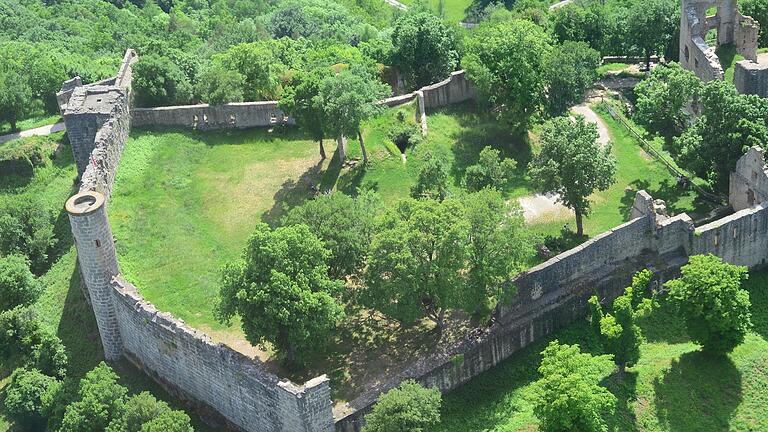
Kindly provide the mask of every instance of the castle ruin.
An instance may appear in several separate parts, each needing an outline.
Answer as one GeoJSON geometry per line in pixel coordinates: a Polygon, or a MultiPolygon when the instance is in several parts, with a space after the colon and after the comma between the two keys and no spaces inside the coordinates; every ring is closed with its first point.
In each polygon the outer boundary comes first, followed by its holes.
{"type": "MultiPolygon", "coordinates": [[[[768,254],[768,180],[763,153],[755,148],[740,159],[731,181],[731,204],[736,213],[702,226],[696,226],[687,214],[668,216],[663,204],[642,191],[637,194],[629,221],[518,275],[512,282],[518,290],[513,299],[497,308],[493,325],[472,330],[468,337],[443,350],[421,359],[334,412],[328,378],[323,375],[298,385],[270,373],[259,360],[251,359],[225,345],[213,343],[208,336],[148,303],[131,283],[122,277],[107,215],[112,185],[133,120],[147,126],[156,124],[195,127],[208,116],[208,127],[236,127],[250,123],[242,118],[250,108],[195,106],[144,110],[139,116],[131,106],[131,67],[137,58],[131,49],[127,51],[117,77],[84,87],[77,79],[67,81],[58,95],[81,180],[79,192],[66,202],[83,284],[95,315],[106,360],[128,359],[176,396],[205,411],[218,413],[232,429],[254,432],[359,432],[363,418],[381,394],[409,378],[446,393],[494,366],[527,345],[585,316],[587,299],[595,293],[609,302],[622,293],[636,271],[647,268],[653,270],[655,287],[676,276],[690,255],[712,253],[731,263],[753,267],[764,265],[768,254]],[[228,121],[234,114],[235,124],[228,121]]],[[[405,103],[417,97],[421,110],[473,98],[474,90],[462,73],[454,73],[449,79],[401,98],[405,103]]],[[[268,125],[274,117],[257,114],[268,125]]]]}

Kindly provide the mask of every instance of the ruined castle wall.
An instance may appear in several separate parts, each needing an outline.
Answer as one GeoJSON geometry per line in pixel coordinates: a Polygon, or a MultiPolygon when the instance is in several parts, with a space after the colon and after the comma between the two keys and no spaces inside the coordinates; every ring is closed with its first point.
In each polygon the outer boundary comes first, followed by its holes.
{"type": "Polygon", "coordinates": [[[729,189],[729,204],[737,211],[749,208],[759,203],[768,201],[768,171],[765,166],[763,149],[755,148],[751,148],[737,163],[735,170],[730,174],[729,189]]]}
{"type": "Polygon", "coordinates": [[[121,157],[130,132],[130,117],[127,104],[122,104],[119,111],[104,124],[97,132],[94,138],[94,148],[90,155],[90,159],[81,177],[81,191],[88,190],[100,192],[108,197],[111,195],[112,187],[121,157]]]}
{"type": "Polygon", "coordinates": [[[720,257],[729,263],[751,267],[761,266],[766,263],[768,247],[768,202],[749,209],[742,210],[734,214],[697,228],[693,237],[691,254],[704,254],[711,253],[720,257]]]}
{"type": "Polygon", "coordinates": [[[185,127],[202,130],[233,128],[245,128],[275,126],[281,124],[295,124],[294,120],[286,115],[278,107],[278,101],[234,103],[215,106],[204,104],[195,105],[149,108],[135,108],[132,113],[134,126],[145,127],[159,126],[164,127],[185,127]]]}
{"type": "Polygon", "coordinates": [[[461,70],[452,73],[448,79],[432,85],[424,87],[420,89],[424,96],[424,109],[432,109],[462,102],[468,100],[472,100],[476,98],[476,90],[473,84],[466,77],[465,71],[461,70]]]}
{"type": "Polygon", "coordinates": [[[204,404],[214,409],[235,426],[247,431],[325,432],[332,429],[332,420],[330,390],[327,378],[319,377],[302,386],[280,382],[278,377],[266,371],[263,365],[224,345],[213,343],[207,335],[194,329],[167,313],[160,312],[140,296],[134,286],[117,276],[112,282],[113,301],[125,350],[129,359],[174,393],[189,400],[204,404]]]}

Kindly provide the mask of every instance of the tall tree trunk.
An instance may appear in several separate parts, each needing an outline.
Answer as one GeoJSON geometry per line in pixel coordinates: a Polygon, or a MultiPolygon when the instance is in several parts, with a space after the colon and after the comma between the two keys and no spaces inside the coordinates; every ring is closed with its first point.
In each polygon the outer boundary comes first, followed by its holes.
{"type": "Polygon", "coordinates": [[[337,138],[337,145],[340,158],[339,159],[342,164],[345,162],[346,156],[346,138],[342,135],[337,138]]]}
{"type": "Polygon", "coordinates": [[[577,207],[574,209],[575,213],[577,230],[576,235],[580,237],[583,236],[583,216],[582,212],[580,208],[577,207]]]}
{"type": "Polygon", "coordinates": [[[323,138],[320,138],[319,140],[319,144],[320,156],[322,160],[326,159],[326,154],[323,143],[323,138]]]}
{"type": "Polygon", "coordinates": [[[367,153],[362,135],[359,128],[357,132],[361,148],[363,159],[363,163],[366,164],[368,163],[368,158],[367,153]]]}
{"type": "Polygon", "coordinates": [[[445,309],[441,308],[437,313],[436,320],[438,334],[442,335],[445,325],[445,309]]]}

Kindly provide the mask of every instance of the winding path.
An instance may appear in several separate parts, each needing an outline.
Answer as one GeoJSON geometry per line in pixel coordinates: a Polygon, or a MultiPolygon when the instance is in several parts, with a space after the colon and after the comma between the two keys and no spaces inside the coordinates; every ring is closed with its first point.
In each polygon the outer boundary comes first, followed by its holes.
{"type": "Polygon", "coordinates": [[[52,125],[47,125],[36,128],[0,136],[0,144],[16,139],[21,138],[35,136],[39,136],[48,135],[57,132],[65,130],[65,126],[64,122],[59,122],[52,125]]]}
{"type": "MultiPolygon", "coordinates": [[[[518,200],[523,210],[523,214],[526,222],[546,222],[564,219],[572,216],[573,212],[558,202],[556,200],[560,197],[556,194],[535,194],[535,195],[523,197],[518,200]]],[[[599,136],[598,141],[601,145],[606,145],[610,140],[610,135],[607,126],[597,114],[589,107],[588,102],[572,107],[571,113],[584,116],[586,121],[596,124],[599,136]]]]}

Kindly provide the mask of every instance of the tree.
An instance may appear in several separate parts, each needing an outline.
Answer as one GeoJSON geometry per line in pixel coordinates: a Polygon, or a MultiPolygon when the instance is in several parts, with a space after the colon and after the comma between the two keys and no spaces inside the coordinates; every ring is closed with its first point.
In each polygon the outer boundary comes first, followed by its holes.
{"type": "Polygon", "coordinates": [[[196,91],[202,101],[211,105],[219,105],[234,102],[242,102],[244,99],[243,92],[243,88],[245,84],[245,77],[236,71],[230,70],[218,64],[211,64],[208,68],[204,69],[199,78],[196,91]]]}
{"type": "Polygon", "coordinates": [[[579,42],[586,42],[594,49],[600,51],[604,49],[604,40],[606,28],[605,7],[600,3],[591,3],[587,6],[579,4],[571,3],[555,9],[551,15],[551,25],[554,36],[562,45],[568,41],[579,42]]]}
{"type": "Polygon", "coordinates": [[[44,414],[46,407],[60,387],[61,383],[54,378],[46,375],[35,369],[20,368],[13,372],[10,383],[5,392],[5,398],[3,402],[5,409],[5,414],[19,426],[27,430],[43,430],[45,425],[44,414]]]}
{"type": "Polygon", "coordinates": [[[329,338],[336,325],[344,316],[343,306],[333,297],[342,289],[342,282],[329,279],[327,261],[331,254],[306,225],[285,226],[272,230],[265,224],[259,224],[250,238],[242,259],[226,264],[222,270],[222,279],[219,303],[216,310],[219,320],[228,324],[235,314],[241,317],[246,338],[253,345],[269,342],[285,354],[287,363],[292,366],[301,362],[301,356],[319,349],[329,338]]]}
{"type": "Polygon", "coordinates": [[[727,191],[730,173],[734,170],[738,160],[751,146],[761,146],[768,141],[768,128],[765,123],[768,118],[768,101],[755,95],[740,95],[732,84],[717,80],[705,84],[701,92],[700,103],[701,114],[691,127],[673,141],[674,154],[679,165],[709,182],[716,191],[727,191]]]}
{"type": "Polygon", "coordinates": [[[688,333],[692,340],[702,345],[703,351],[714,354],[721,354],[729,352],[742,343],[746,334],[751,327],[750,301],[748,292],[741,288],[741,283],[748,278],[747,268],[726,263],[712,254],[691,256],[689,263],[682,267],[680,278],[664,283],[669,290],[669,296],[680,312],[685,322],[688,333]]]}
{"type": "Polygon", "coordinates": [[[582,115],[573,119],[566,117],[558,117],[546,123],[541,135],[542,150],[529,165],[529,174],[540,191],[547,193],[555,193],[559,195],[558,200],[575,212],[578,237],[583,235],[583,216],[589,214],[591,204],[588,198],[595,190],[603,191],[615,182],[615,161],[611,154],[610,144],[600,147],[596,125],[585,121],[582,115]]]}
{"type": "Polygon", "coordinates": [[[550,114],[555,115],[561,115],[566,114],[571,106],[581,102],[586,92],[594,83],[597,79],[596,68],[601,64],[601,57],[599,52],[589,47],[588,43],[582,42],[565,41],[562,45],[555,47],[544,63],[548,81],[548,97],[547,102],[550,114]]]}
{"type": "Polygon", "coordinates": [[[329,133],[337,137],[357,135],[360,143],[364,163],[368,163],[368,158],[361,132],[361,123],[366,120],[380,113],[383,108],[377,102],[390,94],[390,88],[365,71],[355,67],[343,70],[339,73],[325,78],[321,81],[318,95],[317,104],[323,107],[326,127],[329,133]]]}
{"type": "MultiPolygon", "coordinates": [[[[739,2],[738,6],[740,11],[743,15],[751,17],[758,21],[760,25],[760,29],[768,29],[768,0],[744,0],[739,2]]],[[[768,32],[764,31],[759,32],[758,46],[764,46],[768,45],[768,32]]]]}
{"type": "Polygon", "coordinates": [[[356,199],[339,192],[326,195],[322,195],[302,205],[291,210],[282,221],[283,225],[297,225],[306,224],[330,252],[330,256],[328,260],[329,272],[332,278],[342,278],[353,274],[363,267],[369,246],[374,233],[374,216],[379,205],[378,196],[372,192],[362,192],[356,199]]]}
{"type": "Polygon", "coordinates": [[[684,109],[697,99],[702,86],[701,82],[695,74],[682,68],[678,63],[672,63],[668,65],[661,65],[655,68],[649,77],[636,85],[635,92],[637,97],[635,118],[637,122],[643,124],[649,131],[659,133],[667,137],[678,135],[688,126],[690,116],[684,109]]]}
{"type": "Polygon", "coordinates": [[[392,37],[392,43],[393,49],[390,57],[393,65],[403,76],[406,84],[410,89],[419,88],[447,78],[457,65],[459,58],[457,38],[454,30],[450,28],[438,17],[428,12],[411,12],[403,15],[396,21],[392,37]]]}
{"type": "Polygon", "coordinates": [[[467,285],[470,289],[466,302],[467,306],[475,305],[479,307],[486,306],[485,312],[489,312],[504,295],[513,295],[513,291],[503,292],[504,283],[508,281],[523,269],[525,260],[533,254],[533,249],[519,204],[506,201],[498,190],[488,188],[466,195],[462,200],[465,209],[469,232],[467,285]]]}
{"type": "Polygon", "coordinates": [[[62,342],[50,329],[42,326],[34,311],[23,307],[17,307],[8,311],[0,312],[0,336],[0,360],[8,361],[12,359],[26,365],[39,370],[45,374],[62,378],[66,375],[67,361],[67,354],[62,342]]]}
{"type": "Polygon", "coordinates": [[[467,243],[469,228],[460,201],[449,199],[441,202],[430,199],[417,200],[403,200],[392,210],[387,213],[371,244],[366,275],[367,286],[362,296],[362,302],[408,325],[425,316],[436,323],[438,332],[442,332],[446,308],[464,307],[467,295],[466,275],[464,271],[468,255],[467,243]]]}
{"type": "Polygon", "coordinates": [[[529,21],[521,20],[482,23],[477,29],[473,30],[472,35],[466,43],[466,54],[462,61],[468,77],[476,86],[483,99],[498,109],[499,116],[509,122],[518,134],[522,134],[527,130],[532,117],[540,113],[545,102],[546,77],[544,71],[544,60],[551,52],[550,39],[543,29],[529,21]]]}
{"type": "Polygon", "coordinates": [[[102,361],[97,367],[87,373],[80,383],[76,400],[67,406],[60,431],[65,432],[97,432],[104,431],[113,420],[121,417],[124,412],[127,389],[116,382],[118,377],[110,367],[102,361]]]}
{"type": "Polygon", "coordinates": [[[192,100],[192,86],[185,74],[173,63],[169,59],[152,54],[141,57],[133,67],[133,78],[132,87],[134,91],[137,105],[145,107],[186,104],[192,100]]]}
{"type": "Polygon", "coordinates": [[[4,311],[12,309],[18,306],[25,306],[34,303],[39,297],[42,292],[43,288],[42,284],[38,281],[30,271],[26,258],[18,255],[12,255],[5,257],[0,256],[0,311],[4,311]]]}
{"type": "Polygon", "coordinates": [[[320,155],[323,160],[327,157],[323,144],[323,140],[325,136],[325,111],[319,95],[322,81],[333,73],[331,69],[321,67],[308,72],[299,71],[292,77],[279,102],[280,108],[294,117],[298,126],[319,142],[320,155]]]}
{"type": "Polygon", "coordinates": [[[635,364],[640,358],[640,346],[643,340],[642,332],[636,321],[650,313],[655,303],[655,292],[652,298],[643,298],[653,274],[648,270],[642,270],[633,277],[632,285],[626,288],[624,294],[616,298],[613,303],[613,314],[603,314],[598,298],[594,295],[589,299],[590,309],[590,319],[593,328],[601,339],[619,367],[619,371],[623,373],[627,365],[635,364]]]}
{"type": "Polygon", "coordinates": [[[22,199],[12,202],[5,206],[0,206],[0,255],[8,255],[17,254],[24,255],[29,259],[32,271],[38,274],[42,273],[47,267],[48,259],[48,252],[57,242],[54,233],[53,215],[41,203],[35,200],[22,199]]]}
{"type": "Polygon", "coordinates": [[[594,357],[587,353],[582,353],[577,345],[560,344],[556,339],[541,353],[543,357],[538,371],[543,376],[533,384],[533,412],[541,422],[540,429],[544,432],[567,431],[606,431],[607,427],[601,416],[602,412],[612,412],[615,408],[616,398],[605,388],[599,385],[600,380],[613,369],[610,355],[606,355],[594,357]]]}
{"type": "Polygon", "coordinates": [[[17,124],[18,120],[23,119],[28,111],[32,101],[32,91],[23,76],[15,70],[9,67],[0,68],[0,121],[6,121],[10,123],[12,132],[17,130],[17,124]]]}
{"type": "Polygon", "coordinates": [[[261,42],[254,42],[235,45],[223,53],[215,55],[211,60],[212,64],[217,64],[244,77],[242,92],[246,101],[268,100],[275,99],[281,91],[279,79],[285,68],[275,56],[268,44],[261,42]]]}
{"type": "Polygon", "coordinates": [[[425,154],[416,182],[411,188],[411,197],[416,198],[422,198],[442,200],[448,196],[449,190],[449,166],[446,157],[441,154],[437,154],[429,152],[425,154]]]}
{"type": "Polygon", "coordinates": [[[189,418],[184,412],[171,410],[167,403],[158,400],[148,392],[143,392],[129,398],[125,404],[124,412],[122,416],[113,420],[105,432],[145,432],[149,430],[154,430],[168,432],[192,432],[189,418]],[[166,429],[160,429],[161,424],[166,429]]]}
{"type": "Polygon", "coordinates": [[[499,150],[494,149],[490,146],[486,146],[480,151],[478,163],[470,166],[466,169],[464,181],[467,188],[472,191],[478,191],[487,187],[492,187],[499,190],[503,190],[512,176],[512,174],[516,167],[516,160],[509,158],[502,158],[499,150]]]}
{"type": "Polygon", "coordinates": [[[650,69],[650,57],[655,54],[663,54],[667,46],[671,42],[680,21],[678,3],[670,0],[649,0],[640,2],[635,2],[629,10],[629,34],[632,41],[639,51],[645,55],[647,68],[650,69]]]}
{"type": "Polygon", "coordinates": [[[441,395],[437,389],[426,389],[414,380],[406,380],[401,383],[399,387],[382,394],[370,413],[365,416],[365,423],[364,432],[426,432],[437,426],[440,421],[441,395]]]}

